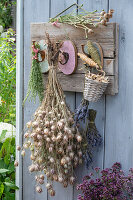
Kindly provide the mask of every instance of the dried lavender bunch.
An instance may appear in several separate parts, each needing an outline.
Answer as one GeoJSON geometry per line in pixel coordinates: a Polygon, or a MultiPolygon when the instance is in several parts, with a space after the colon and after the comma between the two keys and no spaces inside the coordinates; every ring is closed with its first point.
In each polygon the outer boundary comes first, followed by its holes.
{"type": "Polygon", "coordinates": [[[102,138],[97,129],[95,124],[96,112],[95,110],[91,109],[89,109],[89,115],[88,117],[89,123],[87,122],[88,123],[86,129],[85,133],[86,132],[87,143],[88,142],[86,150],[84,154],[85,164],[86,162],[86,167],[88,168],[90,164],[93,160],[93,152],[95,149],[95,147],[100,146],[102,142],[102,138]]]}
{"type": "Polygon", "coordinates": [[[85,120],[88,115],[88,110],[89,112],[88,105],[89,107],[89,102],[83,99],[78,107],[75,111],[74,119],[75,121],[75,126],[80,120],[85,122],[85,120]]]}

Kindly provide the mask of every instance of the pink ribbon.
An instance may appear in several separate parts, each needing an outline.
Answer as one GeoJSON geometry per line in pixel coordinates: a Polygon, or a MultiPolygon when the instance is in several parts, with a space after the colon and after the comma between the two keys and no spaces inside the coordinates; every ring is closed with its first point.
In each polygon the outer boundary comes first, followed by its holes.
{"type": "Polygon", "coordinates": [[[58,23],[58,18],[56,21],[52,23],[52,25],[57,27],[58,29],[60,26],[58,23]]]}
{"type": "Polygon", "coordinates": [[[32,45],[33,51],[35,53],[35,57],[34,55],[32,59],[38,59],[37,53],[38,55],[39,49],[38,48],[36,49],[34,45],[32,45]]]}

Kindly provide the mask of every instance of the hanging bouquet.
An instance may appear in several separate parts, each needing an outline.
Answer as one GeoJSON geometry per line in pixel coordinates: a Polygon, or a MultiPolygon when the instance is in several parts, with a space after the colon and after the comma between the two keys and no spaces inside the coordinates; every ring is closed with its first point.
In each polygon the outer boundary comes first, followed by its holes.
{"type": "MultiPolygon", "coordinates": [[[[57,57],[60,46],[59,44],[51,41],[47,34],[48,50],[48,59],[50,67],[48,78],[48,81],[46,89],[45,96],[42,103],[36,111],[32,120],[27,123],[27,131],[24,135],[25,141],[22,148],[21,155],[25,157],[25,149],[30,149],[31,153],[31,157],[32,163],[29,167],[29,172],[36,172],[35,180],[37,181],[36,191],[40,193],[43,191],[41,185],[45,183],[47,189],[51,196],[55,196],[55,191],[53,188],[53,181],[59,182],[65,187],[67,187],[69,183],[74,185],[75,179],[73,172],[73,169],[82,163],[82,152],[81,148],[82,142],[82,137],[79,131],[77,126],[74,126],[74,122],[73,115],[67,106],[65,100],[63,91],[58,81],[56,74],[56,67],[58,62],[57,57]],[[47,177],[47,180],[45,182],[44,173],[47,177]]],[[[17,148],[20,150],[20,147],[17,148]]]]}
{"type": "Polygon", "coordinates": [[[59,28],[60,27],[58,23],[62,23],[71,25],[77,28],[83,29],[85,31],[86,37],[87,39],[89,34],[93,33],[93,28],[99,26],[99,25],[103,25],[106,26],[109,21],[110,17],[111,19],[114,11],[113,9],[110,9],[108,13],[107,13],[104,11],[103,11],[100,13],[96,12],[98,11],[96,10],[92,12],[89,12],[82,8],[83,7],[83,3],[80,7],[78,4],[74,3],[66,9],[64,10],[53,18],[51,18],[49,22],[50,22],[55,26],[59,28]],[[76,10],[66,15],[60,16],[62,14],[73,6],[76,6],[76,10]],[[77,12],[77,8],[78,10],[78,15],[77,12]],[[79,11],[81,10],[82,12],[79,11]]]}

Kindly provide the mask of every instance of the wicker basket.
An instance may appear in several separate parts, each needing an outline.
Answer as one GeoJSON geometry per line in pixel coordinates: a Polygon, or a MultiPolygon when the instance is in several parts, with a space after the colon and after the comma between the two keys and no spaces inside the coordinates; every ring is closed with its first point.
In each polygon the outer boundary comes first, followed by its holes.
{"type": "Polygon", "coordinates": [[[90,79],[90,78],[85,75],[85,82],[83,96],[84,94],[84,99],[85,99],[92,102],[96,102],[100,99],[104,92],[108,84],[108,81],[107,83],[103,82],[99,82],[95,80],[90,79]]]}

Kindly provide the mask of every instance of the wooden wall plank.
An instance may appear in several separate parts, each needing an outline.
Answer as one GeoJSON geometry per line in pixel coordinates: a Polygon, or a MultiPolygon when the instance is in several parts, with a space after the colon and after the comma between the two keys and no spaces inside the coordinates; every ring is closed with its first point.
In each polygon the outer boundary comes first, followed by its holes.
{"type": "MultiPolygon", "coordinates": [[[[104,152],[104,130],[105,122],[104,124],[105,116],[105,96],[104,96],[96,103],[92,103],[90,104],[90,108],[97,110],[97,112],[96,125],[99,131],[103,138],[103,145],[99,148],[94,156],[94,160],[92,164],[89,169],[88,171],[85,167],[85,166],[78,168],[80,169],[76,171],[76,173],[78,177],[78,183],[81,183],[82,181],[83,176],[87,175],[85,174],[89,174],[89,172],[93,170],[94,167],[98,166],[102,168],[103,168],[104,156],[103,158],[104,152]]],[[[92,11],[96,9],[98,9],[98,11],[101,11],[103,8],[106,12],[107,11],[108,1],[106,0],[90,0],[89,2],[86,0],[79,0],[79,4],[83,3],[84,4],[84,8],[88,10],[88,11],[92,11]]],[[[82,98],[82,93],[77,93],[76,96],[76,107],[78,106],[82,98]]],[[[79,192],[75,188],[74,193],[74,200],[77,199],[77,196],[79,192]]]]}
{"type": "MultiPolygon", "coordinates": [[[[33,23],[35,24],[31,24],[31,31],[32,29],[31,36],[33,40],[36,40],[45,39],[46,37],[45,32],[47,32],[49,33],[49,37],[52,39],[56,38],[60,40],[63,39],[70,39],[75,41],[75,44],[77,39],[81,40],[82,37],[82,41],[86,40],[86,38],[85,31],[81,29],[75,28],[74,26],[66,24],[61,23],[59,28],[56,27],[51,25],[51,23],[33,23]],[[61,28],[61,32],[60,30],[61,28]]],[[[108,26],[106,26],[100,25],[96,28],[93,27],[94,33],[89,35],[89,39],[95,41],[103,43],[112,44],[113,46],[114,40],[114,31],[115,23],[108,23],[108,26]]]]}
{"type": "MultiPolygon", "coordinates": [[[[21,146],[22,144],[22,133],[21,135],[23,128],[23,110],[22,106],[23,96],[23,68],[24,70],[23,63],[23,27],[23,19],[24,15],[23,10],[23,0],[20,2],[21,1],[17,1],[17,34],[16,41],[17,39],[16,46],[16,54],[17,58],[16,63],[16,146],[19,145],[21,146]]],[[[16,190],[16,194],[15,199],[18,200],[22,200],[22,175],[23,177],[22,170],[22,158],[19,152],[16,149],[16,160],[18,160],[19,164],[19,165],[16,169],[16,184],[19,188],[19,190],[16,190]]]]}
{"type": "Polygon", "coordinates": [[[106,121],[105,154],[105,167],[110,167],[113,163],[117,161],[122,163],[122,167],[127,171],[131,167],[133,166],[133,158],[132,154],[133,150],[133,133],[132,135],[133,129],[133,99],[132,101],[133,93],[133,77],[132,57],[133,47],[133,34],[132,17],[133,1],[131,0],[123,1],[125,0],[110,0],[109,7],[115,10],[113,21],[117,22],[120,26],[119,43],[119,93],[115,97],[107,96],[106,105],[106,121]]]}
{"type": "MultiPolygon", "coordinates": [[[[31,62],[31,47],[30,28],[30,23],[33,22],[47,22],[49,17],[49,0],[41,1],[42,0],[35,1],[37,0],[25,0],[24,3],[24,98],[26,95],[27,90],[29,75],[30,71],[31,67],[30,68],[31,62]]],[[[40,195],[36,193],[35,188],[35,180],[34,175],[29,174],[28,167],[29,166],[31,162],[29,156],[31,155],[27,152],[25,159],[24,157],[23,168],[23,200],[31,200],[47,199],[47,191],[44,186],[43,189],[43,193],[40,195]]],[[[25,103],[24,112],[24,125],[29,120],[37,107],[38,107],[39,103],[38,98],[35,105],[33,102],[26,101],[28,102],[25,103]]]]}
{"type": "MultiPolygon", "coordinates": [[[[84,76],[86,75],[82,74],[74,74],[67,76],[62,73],[58,73],[57,76],[64,91],[77,92],[83,92],[84,86],[84,76]],[[71,87],[70,85],[71,82],[71,87]]],[[[117,91],[119,90],[115,89],[114,83],[115,85],[115,80],[114,76],[108,76],[109,80],[109,83],[105,92],[105,94],[111,95],[115,95],[115,94],[119,92],[117,91]]],[[[48,84],[47,83],[47,77],[49,77],[45,74],[43,75],[44,79],[43,79],[44,81],[44,85],[48,84]]]]}
{"type": "MultiPolygon", "coordinates": [[[[59,183],[54,183],[54,187],[56,192],[56,196],[54,197],[50,197],[48,194],[48,200],[73,200],[73,187],[69,185],[67,188],[63,188],[63,186],[59,183]]],[[[61,0],[63,1],[58,0],[54,1],[56,0],[51,0],[51,16],[49,17],[53,17],[64,9],[71,5],[72,4],[76,2],[73,0],[61,0]]],[[[66,100],[72,111],[74,111],[75,107],[75,93],[73,92],[67,92],[65,93],[66,97],[66,100]]]]}

